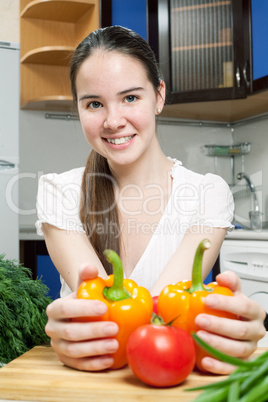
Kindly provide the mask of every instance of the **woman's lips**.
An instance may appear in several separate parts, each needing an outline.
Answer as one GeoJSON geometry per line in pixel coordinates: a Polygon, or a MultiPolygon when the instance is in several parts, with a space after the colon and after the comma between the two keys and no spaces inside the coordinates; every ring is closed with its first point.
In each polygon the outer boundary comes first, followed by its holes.
{"type": "Polygon", "coordinates": [[[109,138],[105,139],[110,143],[112,144],[119,145],[124,144],[130,141],[134,136],[135,135],[130,135],[132,136],[126,136],[118,138],[109,138]]]}
{"type": "Polygon", "coordinates": [[[105,140],[109,146],[113,148],[114,149],[124,149],[128,147],[133,141],[136,135],[136,134],[128,136],[123,136],[119,138],[105,138],[105,140]]]}

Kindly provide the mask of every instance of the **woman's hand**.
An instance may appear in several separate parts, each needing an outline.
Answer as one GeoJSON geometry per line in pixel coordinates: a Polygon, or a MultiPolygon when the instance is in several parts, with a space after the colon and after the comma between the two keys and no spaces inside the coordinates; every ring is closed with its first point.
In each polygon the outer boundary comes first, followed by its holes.
{"type": "MultiPolygon", "coordinates": [[[[72,318],[88,316],[95,317],[102,315],[106,312],[107,306],[102,302],[95,300],[90,300],[76,299],[75,292],[70,295],[54,301],[47,308],[48,322],[45,329],[46,333],[51,339],[51,345],[57,354],[60,361],[66,365],[80,370],[95,371],[106,369],[112,365],[114,359],[109,355],[118,349],[118,344],[117,340],[112,338],[118,333],[118,327],[115,323],[102,321],[94,322],[76,322],[71,320],[72,318]]],[[[95,266],[85,266],[80,273],[80,281],[96,277],[99,274],[95,266]]]]}
{"type": "MultiPolygon", "coordinates": [[[[232,272],[227,271],[217,276],[217,281],[219,285],[228,287],[234,292],[234,297],[218,295],[208,295],[205,299],[205,303],[208,307],[230,312],[237,315],[237,320],[233,320],[204,314],[199,314],[196,318],[196,324],[202,329],[196,333],[212,346],[232,356],[247,359],[256,349],[257,343],[265,334],[264,321],[266,314],[263,308],[257,302],[246,297],[241,290],[241,282],[238,276],[232,272]]],[[[202,364],[205,370],[219,374],[230,374],[236,367],[219,361],[210,357],[206,357],[202,359],[202,364]]]]}

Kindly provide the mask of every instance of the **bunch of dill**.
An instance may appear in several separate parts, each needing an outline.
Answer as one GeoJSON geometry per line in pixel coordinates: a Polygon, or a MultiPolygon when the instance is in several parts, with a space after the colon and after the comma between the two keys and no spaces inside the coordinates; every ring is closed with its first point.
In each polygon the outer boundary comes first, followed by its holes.
{"type": "Polygon", "coordinates": [[[47,286],[39,279],[33,280],[30,276],[31,271],[14,260],[4,259],[5,255],[0,255],[0,366],[9,362],[27,351],[37,345],[48,343],[49,339],[45,333],[44,328],[47,322],[46,307],[52,300],[47,296],[48,290],[47,286]]]}

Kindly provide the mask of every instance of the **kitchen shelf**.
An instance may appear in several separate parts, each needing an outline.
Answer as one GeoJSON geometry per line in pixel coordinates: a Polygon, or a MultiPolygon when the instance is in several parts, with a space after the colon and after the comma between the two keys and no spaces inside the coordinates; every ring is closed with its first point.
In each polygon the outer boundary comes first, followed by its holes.
{"type": "Polygon", "coordinates": [[[59,110],[60,101],[64,103],[63,109],[66,110],[66,100],[69,101],[70,107],[72,103],[71,100],[72,99],[69,81],[69,66],[50,65],[32,64],[24,63],[26,64],[21,64],[21,76],[24,78],[21,81],[21,109],[31,109],[31,104],[33,110],[41,110],[42,106],[46,110],[59,110]],[[44,105],[47,101],[47,106],[44,105]]]}
{"type": "Polygon", "coordinates": [[[181,46],[172,48],[172,51],[179,51],[198,50],[205,49],[218,48],[232,46],[233,44],[231,41],[229,42],[223,42],[211,43],[207,43],[195,45],[181,46]]]}
{"type": "Polygon", "coordinates": [[[22,0],[21,3],[23,8],[20,17],[23,18],[32,18],[36,19],[56,21],[67,22],[75,22],[83,16],[91,7],[96,5],[96,0],[40,0],[28,1],[22,0]]]}
{"type": "Polygon", "coordinates": [[[203,146],[203,150],[206,156],[211,156],[215,157],[217,156],[221,157],[232,156],[236,156],[245,155],[249,153],[251,148],[251,144],[247,142],[246,143],[242,143],[234,145],[226,146],[228,145],[207,145],[203,146]]]}
{"type": "Polygon", "coordinates": [[[227,1],[217,1],[219,2],[200,4],[187,6],[177,7],[173,9],[173,11],[177,11],[179,12],[193,10],[198,10],[206,8],[217,7],[221,6],[230,5],[231,3],[231,1],[229,0],[225,0],[227,1]]]}
{"type": "Polygon", "coordinates": [[[60,65],[68,64],[71,56],[75,49],[75,47],[71,46],[47,46],[45,47],[41,47],[30,51],[24,55],[21,59],[21,63],[39,64],[60,65]]]}
{"type": "Polygon", "coordinates": [[[71,112],[73,108],[71,89],[69,78],[69,62],[76,47],[90,32],[99,28],[99,0],[20,0],[20,6],[21,10],[20,19],[21,49],[21,109],[53,111],[64,111],[71,112]]]}

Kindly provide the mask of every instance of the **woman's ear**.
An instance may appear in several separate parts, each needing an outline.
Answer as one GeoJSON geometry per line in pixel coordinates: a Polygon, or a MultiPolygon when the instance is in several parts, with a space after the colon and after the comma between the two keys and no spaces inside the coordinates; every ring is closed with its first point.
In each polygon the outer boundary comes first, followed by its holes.
{"type": "Polygon", "coordinates": [[[157,97],[156,110],[161,111],[157,113],[157,114],[161,113],[164,107],[166,94],[166,86],[164,81],[162,80],[161,80],[158,88],[157,97]]]}

